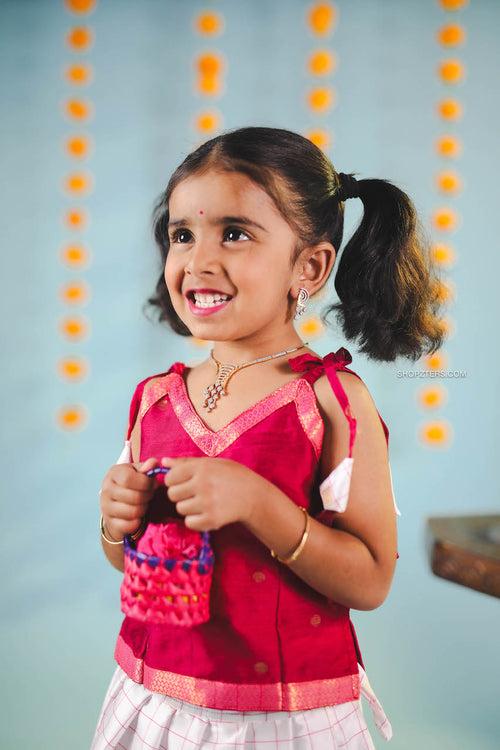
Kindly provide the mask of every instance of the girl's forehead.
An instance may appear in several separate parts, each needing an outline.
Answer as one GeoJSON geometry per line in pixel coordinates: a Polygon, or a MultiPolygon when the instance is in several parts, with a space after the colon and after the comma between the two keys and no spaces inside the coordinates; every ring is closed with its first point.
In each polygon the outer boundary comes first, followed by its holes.
{"type": "Polygon", "coordinates": [[[211,171],[204,174],[196,175],[190,175],[177,184],[170,196],[170,200],[176,203],[195,202],[201,206],[202,201],[220,208],[217,204],[223,203],[253,202],[261,204],[271,200],[262,186],[258,185],[247,176],[241,173],[235,172],[224,173],[211,171]]]}
{"type": "MultiPolygon", "coordinates": [[[[186,178],[174,188],[169,199],[169,212],[171,216],[176,216],[203,218],[213,216],[231,215],[235,216],[251,214],[256,216],[265,214],[270,222],[277,212],[272,199],[263,189],[248,179],[246,183],[234,181],[216,183],[205,179],[208,175],[186,178]]],[[[232,174],[227,175],[231,178],[232,174]]]]}

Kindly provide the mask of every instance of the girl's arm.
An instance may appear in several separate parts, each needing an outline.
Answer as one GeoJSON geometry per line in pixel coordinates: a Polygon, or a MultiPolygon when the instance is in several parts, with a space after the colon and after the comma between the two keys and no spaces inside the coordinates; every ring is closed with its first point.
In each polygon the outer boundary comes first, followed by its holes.
{"type": "MultiPolygon", "coordinates": [[[[397,526],[391,487],[386,439],[375,406],[365,384],[354,375],[344,372],[337,372],[351,405],[351,411],[357,420],[357,433],[352,455],[354,459],[349,498],[346,510],[342,513],[336,513],[331,528],[311,517],[309,536],[299,557],[287,566],[317,591],[338,603],[350,608],[362,610],[375,609],[383,603],[389,591],[395,570],[397,547],[397,526]]],[[[304,529],[304,513],[277,487],[269,482],[268,493],[253,499],[246,525],[260,540],[281,557],[288,557],[297,546],[304,529]]],[[[324,478],[348,453],[349,429],[347,421],[324,374],[314,384],[325,426],[321,472],[324,478]]]]}
{"type": "MultiPolygon", "coordinates": [[[[122,572],[124,571],[124,549],[123,544],[109,544],[101,536],[101,541],[102,547],[107,558],[113,567],[122,572]]],[[[132,430],[130,438],[131,444],[131,463],[139,462],[141,431],[141,420],[137,419],[132,430]]]]}

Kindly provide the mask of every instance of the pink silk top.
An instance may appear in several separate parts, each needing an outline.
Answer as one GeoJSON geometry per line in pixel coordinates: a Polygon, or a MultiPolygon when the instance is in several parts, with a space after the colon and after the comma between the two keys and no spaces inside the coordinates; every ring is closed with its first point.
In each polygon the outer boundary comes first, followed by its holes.
{"type": "MultiPolygon", "coordinates": [[[[215,562],[210,598],[210,620],[192,627],[147,623],[125,616],[115,646],[115,660],[131,678],[151,690],[207,707],[243,711],[293,711],[343,703],[360,697],[359,663],[364,667],[349,609],[314,590],[289,568],[272,557],[268,548],[239,521],[210,532],[215,562]]],[[[133,395],[125,447],[119,460],[130,461],[130,435],[137,416],[141,421],[140,462],[150,457],[209,456],[237,460],[280,488],[292,501],[326,524],[329,512],[345,510],[349,486],[356,422],[336,370],[350,371],[351,354],[342,348],[319,359],[308,353],[288,359],[292,371],[301,373],[238,415],[222,429],[214,431],[203,422],[189,398],[184,377],[187,365],[176,361],[166,373],[151,376],[140,382],[133,395]],[[350,426],[349,454],[322,483],[318,472],[324,429],[312,383],[325,372],[350,426]]],[[[165,516],[180,517],[160,484],[150,503],[147,520],[161,528],[165,516]]],[[[389,431],[379,414],[387,440],[389,431]]]]}

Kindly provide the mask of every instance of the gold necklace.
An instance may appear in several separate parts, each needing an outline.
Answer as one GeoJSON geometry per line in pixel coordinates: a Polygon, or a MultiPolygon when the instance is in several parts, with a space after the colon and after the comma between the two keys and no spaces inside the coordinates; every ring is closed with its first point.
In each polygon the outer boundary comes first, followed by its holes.
{"type": "Polygon", "coordinates": [[[212,349],[210,353],[212,358],[217,365],[217,375],[215,381],[205,388],[204,393],[205,399],[202,406],[209,411],[215,409],[217,400],[223,395],[227,395],[226,387],[230,378],[238,371],[251,365],[288,354],[306,346],[308,341],[299,346],[279,352],[275,354],[258,358],[249,362],[238,365],[232,364],[223,364],[215,358],[212,349]]]}

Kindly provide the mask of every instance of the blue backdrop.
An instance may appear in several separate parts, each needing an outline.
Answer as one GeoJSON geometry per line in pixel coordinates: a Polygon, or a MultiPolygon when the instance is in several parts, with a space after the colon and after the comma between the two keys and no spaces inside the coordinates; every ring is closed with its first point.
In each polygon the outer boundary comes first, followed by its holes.
{"type": "MultiPolygon", "coordinates": [[[[500,5],[492,0],[476,0],[453,12],[434,0],[341,0],[331,6],[337,18],[328,34],[315,33],[307,15],[314,5],[301,0],[182,2],[178,0],[107,0],[86,13],[57,0],[5,0],[0,3],[1,138],[2,388],[4,396],[2,442],[2,684],[1,750],[88,748],[114,664],[113,647],[122,617],[119,606],[120,574],[106,562],[100,545],[98,492],[103,476],[121,451],[132,389],[148,374],[164,371],[177,359],[194,365],[209,349],[146,320],[140,307],[154,287],[159,267],[149,222],[152,205],[176,165],[198,143],[211,135],[194,127],[195,118],[207,110],[219,112],[221,129],[253,124],[284,127],[304,133],[320,127],[332,136],[327,151],[338,171],[357,172],[359,177],[386,177],[410,193],[433,240],[453,248],[456,261],[444,270],[456,293],[447,315],[453,332],[443,349],[450,367],[464,371],[466,376],[438,380],[447,397],[433,410],[423,404],[420,390],[437,382],[398,377],[398,369],[423,369],[424,362],[377,365],[360,356],[338,330],[323,330],[310,313],[308,339],[320,355],[346,344],[353,354],[353,368],[363,377],[391,431],[391,463],[397,501],[400,557],[391,593],[379,610],[352,613],[370,679],[394,727],[393,750],[499,750],[499,601],[431,575],[423,533],[428,515],[493,512],[498,508],[497,448],[500,437],[497,396],[499,355],[497,341],[499,252],[494,220],[496,214],[500,104],[498,92],[500,5]],[[223,56],[220,95],[201,94],[194,61],[207,49],[223,56]],[[306,62],[315,49],[329,49],[337,58],[337,69],[317,81],[306,62]],[[325,112],[308,105],[307,92],[317,84],[335,91],[336,103],[325,112]],[[465,187],[459,194],[443,195],[436,186],[435,177],[446,168],[458,173],[465,187]],[[432,222],[435,210],[451,206],[460,220],[457,230],[445,236],[432,222]],[[445,49],[435,35],[447,23],[466,29],[466,43],[445,49]],[[463,143],[462,156],[450,161],[436,151],[436,140],[448,133],[463,143]],[[439,77],[439,64],[450,57],[464,65],[466,77],[454,84],[439,77]],[[201,34],[194,24],[202,13],[216,13],[224,25],[219,35],[201,34]],[[82,133],[94,146],[86,158],[76,159],[66,150],[67,139],[82,133]],[[451,98],[462,103],[463,117],[446,122],[437,112],[438,102],[451,98]],[[60,329],[75,314],[87,322],[88,335],[70,339],[60,329]],[[93,77],[87,85],[72,83],[65,73],[70,65],[91,66],[93,77]],[[87,175],[94,187],[87,193],[66,189],[65,180],[76,173],[87,175]],[[69,282],[86,285],[88,297],[79,304],[61,294],[69,282]],[[436,421],[447,426],[442,440],[423,440],[420,432],[436,421]],[[67,213],[83,209],[89,219],[85,228],[69,228],[67,213]],[[88,264],[65,260],[64,251],[76,245],[89,256],[88,264]],[[85,40],[81,26],[94,36],[92,45],[76,49],[66,38],[85,40]],[[79,119],[85,102],[93,114],[79,119]]],[[[358,202],[349,201],[346,210],[346,240],[361,217],[358,202]]],[[[377,744],[382,745],[367,708],[364,712],[377,744]]]]}

